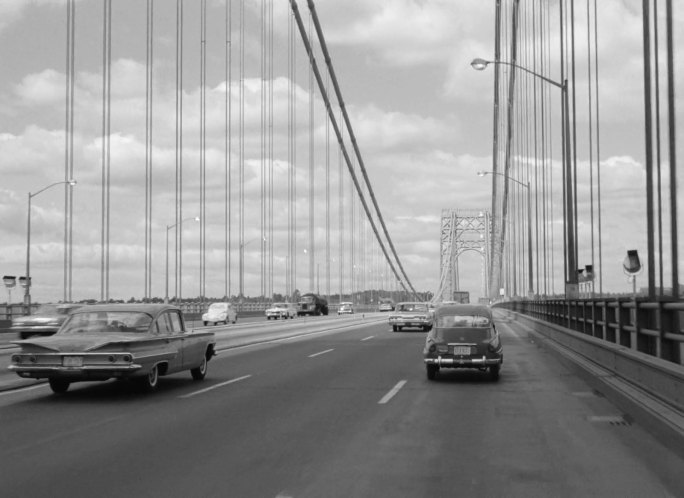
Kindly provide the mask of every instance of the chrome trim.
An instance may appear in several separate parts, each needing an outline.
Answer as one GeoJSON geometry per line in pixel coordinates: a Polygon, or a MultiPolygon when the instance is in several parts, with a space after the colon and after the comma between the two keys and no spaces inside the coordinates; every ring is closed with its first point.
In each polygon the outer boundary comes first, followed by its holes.
{"type": "Polygon", "coordinates": [[[443,366],[445,367],[476,366],[481,366],[494,365],[502,363],[502,359],[498,358],[489,359],[484,356],[476,358],[443,358],[441,355],[436,358],[424,358],[424,364],[443,366]]]}

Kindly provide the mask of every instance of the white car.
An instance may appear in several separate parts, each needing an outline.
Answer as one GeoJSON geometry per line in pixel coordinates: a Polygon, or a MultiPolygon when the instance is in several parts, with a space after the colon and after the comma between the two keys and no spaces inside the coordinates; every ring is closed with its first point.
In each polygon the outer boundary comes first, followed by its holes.
{"type": "Polygon", "coordinates": [[[231,303],[225,302],[217,302],[211,304],[208,309],[207,312],[202,315],[203,324],[206,326],[210,324],[215,325],[219,323],[229,324],[227,322],[236,323],[237,319],[237,312],[231,303]]]}
{"type": "Polygon", "coordinates": [[[339,315],[342,314],[353,314],[354,312],[353,303],[349,302],[341,302],[339,306],[337,314],[339,315]]]}
{"type": "Polygon", "coordinates": [[[281,318],[284,319],[293,318],[297,317],[297,308],[295,304],[291,303],[274,303],[271,307],[265,310],[265,315],[268,320],[281,318]]]}

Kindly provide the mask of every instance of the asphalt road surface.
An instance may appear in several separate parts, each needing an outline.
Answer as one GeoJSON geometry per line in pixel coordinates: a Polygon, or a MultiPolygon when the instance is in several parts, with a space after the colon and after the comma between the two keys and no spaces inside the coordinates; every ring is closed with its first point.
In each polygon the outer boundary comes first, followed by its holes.
{"type": "Polygon", "coordinates": [[[300,337],[277,338],[251,346],[227,347],[210,362],[206,380],[196,383],[187,372],[160,379],[159,390],[148,395],[137,392],[124,382],[74,383],[65,395],[54,395],[45,384],[0,393],[0,494],[4,497],[293,497],[327,498],[332,497],[671,497],[684,496],[684,462],[623,414],[513,324],[499,323],[506,353],[500,381],[492,382],[485,373],[474,371],[448,371],[436,381],[427,381],[421,353],[425,335],[422,331],[393,333],[384,319],[349,321],[352,326],[329,331],[335,316],[300,337]]]}

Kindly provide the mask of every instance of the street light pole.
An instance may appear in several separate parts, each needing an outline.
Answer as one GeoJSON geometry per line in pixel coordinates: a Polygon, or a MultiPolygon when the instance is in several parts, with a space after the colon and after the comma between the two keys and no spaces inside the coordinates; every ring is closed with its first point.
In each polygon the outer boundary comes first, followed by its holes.
{"type": "Polygon", "coordinates": [[[527,222],[528,226],[527,228],[528,250],[528,296],[534,295],[533,274],[532,238],[531,205],[531,193],[530,182],[524,183],[516,179],[502,173],[490,171],[479,171],[477,176],[496,175],[501,176],[520,185],[527,190],[527,222]]]}
{"type": "Polygon", "coordinates": [[[182,229],[183,222],[188,221],[200,221],[200,217],[190,217],[184,219],[177,223],[171,225],[167,225],[166,230],[166,247],[165,270],[165,296],[164,303],[167,304],[169,303],[169,233],[170,229],[180,225],[182,229]]]}
{"type": "Polygon", "coordinates": [[[563,127],[562,134],[564,173],[565,205],[565,229],[566,239],[565,258],[566,268],[565,272],[566,292],[566,297],[575,297],[578,283],[576,253],[576,236],[574,213],[574,190],[572,176],[570,149],[570,127],[568,93],[568,84],[566,79],[561,83],[555,81],[519,65],[504,61],[490,61],[476,57],[470,64],[476,70],[482,71],[490,64],[498,64],[511,66],[538,78],[560,89],[562,93],[562,107],[563,127]]]}
{"type": "Polygon", "coordinates": [[[55,182],[45,187],[34,193],[28,192],[28,203],[27,226],[27,237],[26,260],[26,267],[24,303],[26,307],[26,314],[31,314],[31,300],[30,289],[31,285],[30,268],[30,255],[31,233],[31,210],[32,198],[54,186],[62,184],[67,184],[72,187],[77,184],[76,180],[71,179],[69,180],[55,182]]]}

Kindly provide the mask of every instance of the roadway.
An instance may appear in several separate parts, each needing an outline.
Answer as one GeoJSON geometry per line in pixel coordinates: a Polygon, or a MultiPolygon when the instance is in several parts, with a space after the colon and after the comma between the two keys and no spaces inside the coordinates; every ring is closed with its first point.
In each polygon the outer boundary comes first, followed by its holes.
{"type": "Polygon", "coordinates": [[[313,319],[228,326],[219,336],[220,354],[210,362],[206,380],[195,383],[187,372],[161,379],[158,391],[144,395],[119,382],[73,384],[66,395],[55,396],[44,383],[0,392],[1,458],[0,488],[4,497],[72,496],[314,497],[444,497],[448,496],[567,497],[672,497],[684,495],[684,460],[631,421],[517,324],[499,321],[506,355],[499,383],[479,372],[450,371],[434,382],[427,381],[421,355],[424,332],[391,332],[384,316],[370,315],[365,317],[313,319]],[[230,342],[251,334],[256,344],[230,342]],[[262,335],[293,326],[279,337],[262,335]]]}

